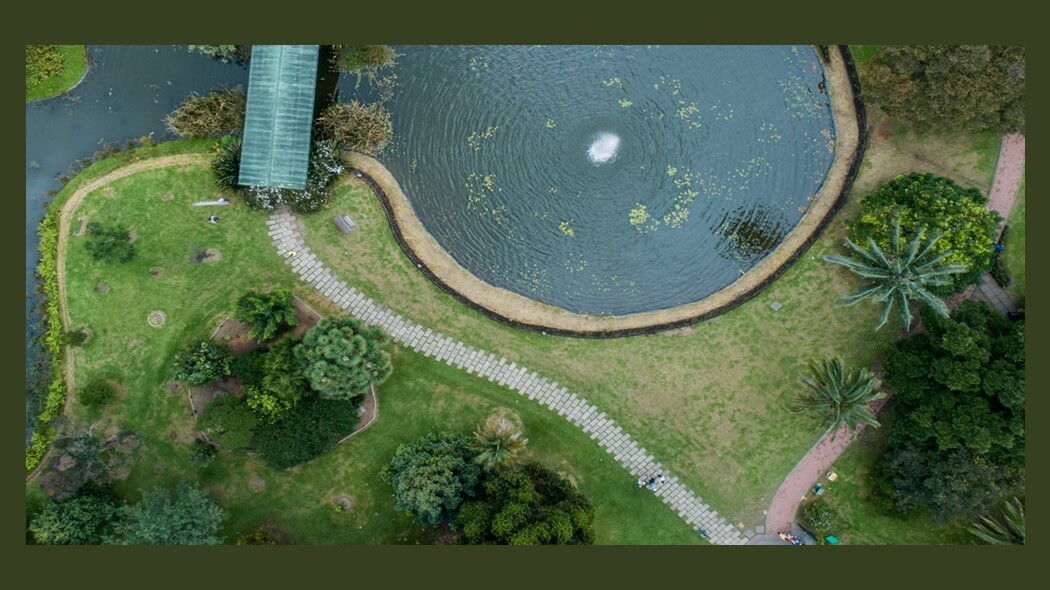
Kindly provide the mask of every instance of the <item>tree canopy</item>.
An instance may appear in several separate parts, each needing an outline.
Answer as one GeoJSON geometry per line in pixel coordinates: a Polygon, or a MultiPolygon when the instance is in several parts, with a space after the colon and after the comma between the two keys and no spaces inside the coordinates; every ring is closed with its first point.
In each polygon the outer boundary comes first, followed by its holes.
{"type": "Polygon", "coordinates": [[[363,327],[360,321],[346,316],[337,316],[323,319],[306,333],[296,352],[302,364],[302,372],[313,389],[326,399],[350,399],[364,395],[370,385],[378,385],[390,375],[392,367],[389,355],[384,349],[390,339],[379,326],[363,327]]]}
{"type": "Polygon", "coordinates": [[[285,469],[310,460],[333,449],[340,440],[354,431],[360,419],[358,412],[359,404],[356,400],[326,400],[310,395],[304,398],[293,407],[285,412],[274,422],[261,421],[254,429],[253,448],[266,463],[277,469],[285,469]]]}
{"type": "Polygon", "coordinates": [[[911,46],[879,46],[874,56],[860,65],[862,92],[865,98],[876,103],[888,114],[906,119],[919,131],[962,129],[968,131],[1023,131],[1025,126],[1025,46],[963,45],[915,45],[911,46]]]}
{"type": "Polygon", "coordinates": [[[900,217],[901,239],[908,241],[917,232],[924,231],[942,236],[932,249],[933,254],[952,252],[943,260],[947,264],[961,264],[967,270],[951,278],[951,285],[933,292],[943,295],[959,291],[968,284],[976,282],[984,271],[990,268],[995,250],[994,245],[999,216],[986,208],[987,196],[977,189],[961,187],[952,180],[927,173],[916,173],[907,175],[901,175],[882,185],[861,200],[861,210],[857,218],[847,222],[852,241],[862,245],[870,237],[884,250],[891,247],[894,218],[900,217]]]}
{"type": "Polygon", "coordinates": [[[198,428],[224,448],[233,452],[244,452],[251,443],[253,430],[260,420],[244,400],[230,395],[222,395],[205,406],[198,418],[198,428]]]}
{"type": "Polygon", "coordinates": [[[483,495],[480,499],[464,503],[456,519],[463,530],[462,542],[469,545],[490,544],[528,545],[555,544],[592,544],[594,540],[593,524],[594,514],[593,505],[568,480],[536,463],[526,463],[518,470],[504,472],[485,481],[483,495]]]}
{"type": "Polygon", "coordinates": [[[281,333],[295,327],[298,322],[294,306],[291,300],[292,295],[290,291],[282,289],[278,289],[267,293],[251,290],[245,292],[237,299],[235,305],[234,318],[239,322],[252,324],[248,336],[260,341],[269,340],[281,333]]]}
{"type": "Polygon", "coordinates": [[[71,545],[100,544],[110,536],[120,514],[120,504],[112,498],[102,494],[96,495],[81,495],[62,502],[48,502],[32,519],[29,529],[37,543],[56,545],[71,545]]]}
{"type": "Polygon", "coordinates": [[[113,540],[114,544],[133,545],[212,545],[222,543],[217,534],[219,528],[227,513],[211,499],[207,492],[183,481],[172,488],[158,487],[144,493],[140,502],[122,508],[123,517],[118,523],[113,540]]]}
{"type": "Polygon", "coordinates": [[[1025,355],[1023,322],[1010,322],[982,302],[967,301],[947,319],[924,311],[923,324],[928,330],[892,345],[887,355],[886,383],[895,393],[895,416],[889,431],[887,450],[883,457],[884,469],[895,491],[893,498],[899,512],[927,509],[936,520],[975,519],[1008,494],[1023,493],[1025,448],[1025,355]]]}
{"type": "Polygon", "coordinates": [[[231,374],[230,364],[232,356],[226,347],[206,339],[200,339],[187,345],[175,355],[175,378],[192,386],[200,385],[225,378],[231,374]]]}
{"type": "Polygon", "coordinates": [[[452,519],[465,499],[473,496],[482,472],[481,466],[475,462],[469,438],[459,433],[431,433],[411,443],[400,445],[389,464],[381,471],[381,478],[393,487],[397,510],[411,513],[421,524],[435,524],[452,519]]]}

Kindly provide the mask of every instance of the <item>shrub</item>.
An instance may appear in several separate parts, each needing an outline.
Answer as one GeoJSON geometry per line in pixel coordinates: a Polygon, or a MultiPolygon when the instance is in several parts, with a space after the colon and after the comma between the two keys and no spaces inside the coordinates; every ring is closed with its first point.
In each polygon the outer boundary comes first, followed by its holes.
{"type": "Polygon", "coordinates": [[[194,440],[192,451],[190,457],[191,463],[198,468],[204,468],[212,462],[217,454],[217,449],[211,444],[199,438],[194,440]]]}
{"type": "Polygon", "coordinates": [[[943,260],[943,264],[961,264],[968,270],[953,277],[951,286],[930,290],[939,295],[945,295],[962,290],[968,284],[974,283],[991,265],[998,214],[985,208],[987,197],[975,188],[964,189],[949,179],[928,174],[915,174],[899,176],[862,198],[859,218],[847,222],[852,242],[863,245],[869,236],[884,250],[889,251],[893,221],[899,213],[901,222],[901,243],[907,243],[916,232],[925,228],[927,235],[943,234],[932,249],[934,255],[950,250],[952,254],[943,260]]]}
{"type": "Polygon", "coordinates": [[[87,238],[84,245],[92,258],[97,261],[116,263],[123,263],[131,261],[135,255],[135,246],[130,240],[128,229],[124,225],[104,226],[97,222],[89,222],[86,229],[87,238]]]}
{"type": "Polygon", "coordinates": [[[989,272],[997,284],[1004,289],[1010,286],[1012,279],[1005,264],[1004,258],[1001,252],[996,251],[993,255],[991,267],[989,272]]]}
{"type": "Polygon", "coordinates": [[[229,395],[225,395],[215,399],[205,406],[198,418],[198,428],[223,447],[232,452],[240,453],[246,450],[252,441],[252,430],[258,423],[258,419],[254,412],[240,399],[229,395]]]}
{"type": "Polygon", "coordinates": [[[373,155],[383,150],[392,138],[393,130],[389,114],[380,103],[365,105],[355,100],[344,104],[332,104],[323,111],[316,121],[317,131],[322,137],[336,142],[343,146],[366,154],[373,155]]]}
{"type": "Polygon", "coordinates": [[[361,400],[327,400],[310,397],[303,399],[273,424],[261,423],[255,430],[254,448],[265,462],[277,469],[285,469],[310,460],[333,449],[342,438],[354,431],[359,420],[358,410],[361,400]]]}
{"type": "Polygon", "coordinates": [[[86,329],[82,328],[65,332],[64,343],[70,346],[81,346],[87,339],[89,335],[86,329]]]}
{"type": "Polygon", "coordinates": [[[100,494],[78,496],[63,502],[48,502],[32,520],[29,529],[37,543],[53,545],[73,545],[100,544],[110,535],[120,516],[119,503],[111,497],[100,494]]]}
{"type": "Polygon", "coordinates": [[[298,343],[294,338],[285,338],[274,344],[266,353],[262,361],[263,376],[259,384],[246,388],[245,398],[249,407],[271,424],[297,404],[308,390],[307,384],[301,374],[301,366],[295,354],[295,349],[298,343]]]}
{"type": "Polygon", "coordinates": [[[333,45],[333,54],[332,61],[335,66],[345,73],[353,73],[365,69],[375,69],[381,67],[392,66],[395,62],[396,54],[390,46],[384,45],[333,45]]]}
{"type": "Polygon", "coordinates": [[[364,328],[360,321],[346,316],[324,318],[306,333],[296,352],[302,367],[302,373],[308,381],[311,388],[327,399],[349,399],[363,395],[370,385],[378,385],[390,375],[392,368],[389,354],[383,349],[390,339],[379,326],[364,328]]]}
{"type": "Polygon", "coordinates": [[[822,537],[831,533],[834,525],[835,515],[829,505],[822,499],[818,498],[804,506],[801,511],[800,523],[818,537],[822,537]]]}
{"type": "Polygon", "coordinates": [[[206,339],[200,339],[186,346],[175,355],[175,378],[192,386],[199,385],[224,378],[230,374],[230,361],[233,355],[223,346],[206,339]]]}
{"type": "Polygon", "coordinates": [[[250,351],[232,358],[230,365],[232,375],[238,379],[243,386],[247,387],[261,385],[265,375],[264,368],[264,362],[266,355],[266,351],[262,349],[254,349],[250,351]]]}
{"type": "Polygon", "coordinates": [[[221,139],[216,146],[216,155],[211,164],[211,168],[216,185],[223,189],[234,192],[243,188],[239,184],[239,172],[242,143],[240,137],[226,136],[221,139]]]}
{"type": "Polygon", "coordinates": [[[280,544],[278,538],[270,532],[262,528],[253,532],[242,535],[235,540],[235,545],[276,545],[280,544]]]}
{"type": "Polygon", "coordinates": [[[38,84],[55,77],[61,73],[64,67],[64,61],[57,45],[26,45],[26,70],[27,84],[38,84]]]}
{"type": "Polygon", "coordinates": [[[246,109],[246,94],[240,87],[232,88],[217,88],[203,96],[193,92],[170,114],[165,119],[165,125],[170,132],[183,139],[200,139],[222,134],[240,133],[243,129],[246,109]]]}
{"type": "Polygon", "coordinates": [[[252,290],[247,291],[238,298],[235,305],[234,317],[237,321],[252,324],[248,335],[260,341],[268,340],[285,331],[297,326],[297,319],[295,309],[291,301],[291,291],[279,289],[266,294],[252,290]]]}
{"type": "Polygon", "coordinates": [[[112,541],[117,544],[132,545],[213,545],[222,542],[217,533],[222,522],[226,517],[226,512],[211,499],[206,491],[184,482],[173,488],[155,488],[146,492],[139,503],[121,508],[123,517],[116,528],[112,541]]]}
{"type": "Polygon", "coordinates": [[[463,501],[475,495],[475,489],[481,477],[482,469],[474,460],[474,453],[469,439],[461,433],[430,433],[411,443],[399,445],[389,465],[383,468],[379,476],[394,488],[394,494],[397,509],[412,514],[421,524],[431,525],[450,520],[454,517],[463,501]]]}
{"type": "Polygon", "coordinates": [[[101,379],[96,379],[87,384],[80,392],[78,398],[83,405],[92,408],[101,408],[110,402],[115,396],[115,391],[108,381],[101,379]]]}

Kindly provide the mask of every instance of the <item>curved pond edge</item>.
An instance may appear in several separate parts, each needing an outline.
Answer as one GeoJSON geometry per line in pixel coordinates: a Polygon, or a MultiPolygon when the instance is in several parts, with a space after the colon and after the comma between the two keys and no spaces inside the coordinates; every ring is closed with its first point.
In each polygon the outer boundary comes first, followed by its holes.
{"type": "Polygon", "coordinates": [[[61,97],[67,94],[78,87],[88,76],[92,69],[91,54],[87,49],[87,45],[82,45],[82,50],[84,54],[84,69],[79,79],[70,86],[66,87],[46,96],[37,97],[27,101],[26,105],[39,103],[61,97]]]}
{"type": "Polygon", "coordinates": [[[413,264],[436,285],[462,303],[494,320],[518,328],[553,335],[594,338],[606,338],[657,333],[707,320],[727,312],[756,296],[782,275],[817,239],[847,199],[859,169],[867,143],[867,122],[855,65],[847,45],[838,45],[836,51],[820,52],[835,125],[836,140],[835,157],[820,190],[804,216],[773,252],[734,282],[702,300],[666,309],[622,315],[594,315],[574,313],[486,283],[458,263],[423,226],[393,175],[375,159],[358,153],[351,153],[352,173],[358,174],[373,190],[382,204],[395,239],[413,264]]]}

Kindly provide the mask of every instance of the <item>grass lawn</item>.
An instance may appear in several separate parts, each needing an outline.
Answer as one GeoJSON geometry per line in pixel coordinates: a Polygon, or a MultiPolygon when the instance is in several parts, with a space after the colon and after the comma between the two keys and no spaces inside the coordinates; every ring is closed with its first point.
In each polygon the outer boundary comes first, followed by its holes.
{"type": "Polygon", "coordinates": [[[895,514],[882,512],[866,501],[867,491],[866,481],[873,467],[881,457],[892,418],[892,401],[879,416],[884,425],[878,429],[866,428],[860,437],[850,445],[834,464],[832,468],[839,476],[837,482],[825,483],[826,490],[823,497],[836,515],[833,533],[845,543],[855,545],[940,545],[971,544],[971,539],[962,526],[957,524],[937,524],[927,516],[919,515],[903,518],[895,514]]]}
{"type": "MultiPolygon", "coordinates": [[[[70,236],[67,258],[67,298],[73,326],[89,326],[93,337],[74,354],[75,382],[82,385],[99,376],[119,383],[119,398],[99,415],[75,403],[72,409],[76,425],[104,436],[127,428],[140,434],[143,444],[128,478],[116,491],[134,502],[145,488],[189,478],[208,486],[232,514],[224,532],[230,538],[264,524],[275,526],[299,543],[430,543],[436,533],[393,511],[392,490],[376,477],[398,446],[432,430],[471,431],[494,407],[508,407],[523,419],[533,458],[573,478],[595,506],[598,542],[613,544],[701,544],[705,542],[652,494],[636,488],[633,478],[586,435],[555,414],[499,386],[395,346],[395,375],[379,389],[379,418],[373,426],[333,452],[291,472],[276,472],[254,457],[222,456],[200,472],[188,461],[195,430],[185,392],[169,393],[166,388],[175,352],[186,342],[210,333],[232,307],[234,299],[245,289],[289,288],[320,310],[329,309],[315,292],[303,286],[276,254],[266,233],[265,216],[238,205],[220,208],[193,208],[191,202],[215,198],[216,191],[206,166],[188,165],[142,171],[99,188],[87,196],[73,216],[106,223],[123,223],[135,232],[138,256],[124,266],[95,263],[86,253],[81,237],[70,236]],[[329,501],[340,494],[354,498],[355,510],[337,514],[329,501]],[[145,318],[153,310],[163,311],[168,319],[162,328],[150,328],[145,318]],[[267,482],[264,490],[253,494],[246,483],[255,475],[267,482]],[[207,249],[219,252],[216,260],[198,262],[196,254],[207,249]],[[221,218],[217,225],[206,223],[206,217],[215,211],[221,218]]],[[[114,169],[124,158],[114,158],[95,165],[56,198],[59,203],[79,184],[114,169]]],[[[199,150],[210,142],[167,144],[153,153],[199,150]]],[[[27,499],[32,506],[41,499],[35,480],[27,485],[27,499]]]]}
{"type": "Polygon", "coordinates": [[[1016,300],[1025,297],[1025,179],[1023,175],[1022,177],[1016,201],[1007,221],[1009,228],[1006,235],[1004,252],[1006,266],[1013,281],[1011,289],[1016,300]]]}
{"type": "Polygon", "coordinates": [[[859,64],[867,60],[875,55],[877,50],[878,45],[849,45],[850,51],[856,63],[859,64]]]}
{"type": "Polygon", "coordinates": [[[64,62],[62,71],[57,75],[38,83],[31,83],[27,72],[26,85],[26,103],[56,96],[65,92],[78,83],[84,75],[87,68],[87,54],[85,45],[57,45],[58,49],[64,62]]]}

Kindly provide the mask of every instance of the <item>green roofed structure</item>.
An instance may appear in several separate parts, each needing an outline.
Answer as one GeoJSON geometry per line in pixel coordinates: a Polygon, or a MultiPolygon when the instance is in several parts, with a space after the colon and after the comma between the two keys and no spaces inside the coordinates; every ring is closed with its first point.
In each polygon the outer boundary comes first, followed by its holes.
{"type": "Polygon", "coordinates": [[[240,185],[305,189],[309,161],[319,50],[319,45],[254,45],[252,50],[239,178],[240,185]]]}

